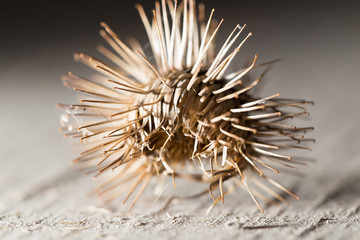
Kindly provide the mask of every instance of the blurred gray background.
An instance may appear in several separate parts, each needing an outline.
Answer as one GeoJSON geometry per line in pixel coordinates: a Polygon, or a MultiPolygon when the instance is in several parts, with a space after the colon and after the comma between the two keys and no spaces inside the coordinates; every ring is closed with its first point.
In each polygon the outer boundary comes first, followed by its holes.
{"type": "Polygon", "coordinates": [[[54,107],[57,102],[74,103],[76,94],[61,85],[60,77],[70,71],[79,74],[88,74],[93,71],[73,61],[73,52],[85,52],[97,56],[96,45],[105,43],[98,34],[100,21],[106,21],[124,41],[130,36],[138,38],[143,45],[148,44],[141,21],[134,7],[135,2],[143,4],[149,16],[154,5],[150,0],[126,1],[81,2],[13,3],[3,9],[0,19],[1,32],[0,45],[0,238],[19,239],[60,238],[65,237],[84,238],[118,238],[137,239],[141,237],[164,239],[170,238],[181,239],[197,234],[200,238],[213,237],[224,240],[230,237],[245,236],[249,238],[285,236],[289,238],[334,239],[356,239],[360,232],[360,179],[359,168],[360,78],[360,4],[355,1],[251,1],[205,0],[207,14],[215,7],[215,18],[225,20],[219,35],[218,44],[224,41],[236,24],[247,24],[246,31],[254,33],[241,50],[235,70],[255,54],[259,54],[259,63],[283,57],[281,62],[275,64],[260,91],[262,95],[280,92],[283,97],[301,98],[315,101],[315,105],[310,108],[311,120],[303,124],[315,126],[315,131],[309,135],[317,139],[312,152],[304,154],[317,160],[301,170],[301,177],[285,175],[283,182],[303,198],[291,208],[285,206],[268,208],[265,214],[261,214],[251,202],[243,199],[239,202],[235,195],[208,216],[204,216],[204,210],[211,201],[207,197],[195,203],[180,204],[169,213],[151,214],[155,207],[138,208],[133,217],[125,217],[126,210],[120,203],[99,207],[94,199],[86,199],[93,186],[92,178],[84,177],[68,164],[76,155],[70,140],[64,140],[57,130],[59,126],[59,114],[54,107]]]}

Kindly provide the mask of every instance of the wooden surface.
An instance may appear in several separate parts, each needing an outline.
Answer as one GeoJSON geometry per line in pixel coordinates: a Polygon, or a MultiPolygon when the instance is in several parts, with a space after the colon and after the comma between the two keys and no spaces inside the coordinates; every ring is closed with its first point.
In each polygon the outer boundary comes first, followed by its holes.
{"type": "MultiPolygon", "coordinates": [[[[336,102],[330,107],[326,101],[327,94],[321,96],[304,91],[318,103],[311,108],[312,116],[311,123],[317,129],[311,136],[318,140],[313,146],[313,152],[305,154],[317,160],[310,163],[308,167],[301,167],[298,173],[285,171],[279,176],[281,182],[299,195],[302,200],[287,199],[294,205],[267,206],[264,215],[260,212],[247,194],[240,190],[226,198],[225,204],[215,208],[208,216],[204,214],[212,201],[208,195],[196,200],[183,200],[172,204],[164,212],[158,211],[166,204],[167,191],[162,199],[153,204],[156,197],[149,190],[136,207],[132,215],[127,215],[128,205],[122,207],[121,198],[108,205],[103,205],[97,198],[86,198],[95,185],[91,177],[85,177],[68,164],[75,155],[71,141],[67,141],[56,131],[59,117],[54,108],[57,99],[64,97],[65,90],[57,83],[53,86],[60,89],[53,94],[49,93],[43,94],[42,89],[25,85],[22,91],[23,97],[31,99],[31,107],[26,107],[23,100],[14,98],[12,102],[1,107],[8,114],[9,118],[1,118],[2,134],[1,138],[0,173],[0,239],[139,239],[189,239],[195,236],[200,239],[227,239],[234,238],[257,239],[261,237],[269,239],[294,239],[298,238],[317,239],[360,239],[360,204],[359,143],[360,136],[358,125],[360,121],[358,113],[349,111],[358,101],[350,102],[348,108],[343,108],[341,101],[336,102]],[[337,119],[332,119],[334,108],[338,111],[337,119]],[[341,116],[348,116],[340,121],[341,116]]],[[[333,82],[323,90],[330,96],[335,86],[341,87],[341,83],[333,82]]],[[[356,95],[356,87],[342,87],[342,92],[356,95]]],[[[10,92],[3,91],[0,96],[1,102],[12,97],[10,92]]],[[[186,193],[186,185],[181,185],[175,194],[186,193]]],[[[171,183],[167,189],[172,194],[171,183]]],[[[297,87],[301,88],[301,83],[294,83],[297,87]]]]}
{"type": "Polygon", "coordinates": [[[355,168],[350,167],[339,172],[333,171],[334,175],[319,171],[311,171],[305,179],[297,179],[290,184],[291,188],[301,195],[302,199],[297,202],[292,201],[293,207],[284,206],[267,207],[264,215],[257,209],[246,194],[236,193],[227,197],[225,204],[217,207],[208,216],[204,213],[212,200],[207,196],[197,200],[184,200],[172,204],[165,212],[160,211],[166,202],[164,198],[152,205],[156,196],[146,195],[134,210],[134,214],[129,216],[125,213],[128,206],[123,206],[119,200],[104,206],[92,199],[88,200],[86,198],[91,189],[91,179],[85,178],[80,174],[67,167],[39,176],[28,177],[19,183],[9,184],[11,178],[7,175],[8,182],[7,186],[1,185],[2,189],[7,191],[1,196],[0,213],[0,239],[7,239],[159,239],[190,239],[197,235],[199,239],[227,239],[232,238],[257,239],[261,238],[272,239],[294,239],[298,238],[317,239],[358,239],[360,231],[360,205],[359,196],[360,192],[359,183],[360,179],[355,168]]]}

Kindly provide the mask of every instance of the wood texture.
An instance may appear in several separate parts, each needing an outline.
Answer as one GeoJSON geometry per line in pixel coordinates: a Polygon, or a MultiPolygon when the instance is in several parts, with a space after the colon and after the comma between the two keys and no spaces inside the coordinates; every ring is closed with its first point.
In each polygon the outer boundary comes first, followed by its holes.
{"type": "MultiPolygon", "coordinates": [[[[224,205],[219,205],[208,216],[204,213],[212,201],[208,195],[196,200],[181,200],[172,204],[164,211],[160,211],[167,202],[166,196],[185,194],[188,185],[179,183],[177,191],[173,191],[171,182],[160,200],[153,204],[156,197],[149,191],[136,207],[132,216],[127,215],[128,205],[122,206],[121,198],[105,206],[97,198],[87,198],[95,185],[90,177],[85,177],[70,166],[69,161],[73,155],[71,150],[72,144],[63,140],[55,130],[57,114],[51,113],[54,121],[33,122],[32,127],[26,130],[26,126],[17,128],[18,137],[2,143],[5,148],[1,152],[0,187],[0,239],[162,239],[189,239],[195,236],[200,239],[224,239],[235,238],[256,239],[260,238],[273,239],[358,239],[360,231],[360,195],[359,154],[353,142],[360,138],[359,131],[353,131],[355,122],[339,127],[329,136],[325,133],[327,123],[319,124],[322,116],[315,117],[315,125],[320,128],[314,134],[318,141],[313,145],[314,151],[306,155],[316,158],[317,162],[309,162],[309,167],[302,167],[299,172],[286,171],[280,176],[282,183],[301,196],[301,201],[289,200],[294,206],[265,206],[265,214],[261,213],[245,192],[240,190],[232,195],[226,197],[224,205]],[[28,134],[20,135],[22,129],[28,134]]],[[[45,119],[50,114],[40,110],[36,118],[45,119]]],[[[5,133],[10,134],[13,128],[5,128],[5,133]]],[[[13,125],[9,119],[4,124],[13,125]]],[[[40,109],[44,102],[38,101],[40,109]]],[[[311,111],[316,112],[316,107],[311,111]]]]}

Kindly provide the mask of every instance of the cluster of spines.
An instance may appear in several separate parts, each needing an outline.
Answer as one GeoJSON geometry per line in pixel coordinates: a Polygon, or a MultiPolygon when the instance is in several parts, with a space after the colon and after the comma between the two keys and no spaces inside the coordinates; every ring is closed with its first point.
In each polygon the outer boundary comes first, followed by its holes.
{"type": "MultiPolygon", "coordinates": [[[[155,62],[155,65],[146,57],[138,42],[133,39],[129,47],[104,23],[100,23],[104,29],[100,33],[117,54],[102,46],[97,47],[99,51],[117,66],[113,67],[86,54],[76,54],[75,59],[88,65],[109,78],[107,82],[96,82],[79,77],[71,73],[63,78],[64,84],[93,98],[81,100],[80,105],[71,105],[64,117],[64,124],[67,136],[77,137],[96,145],[81,154],[73,163],[97,160],[96,168],[92,171],[101,174],[110,169],[114,170],[122,165],[124,171],[134,168],[126,180],[116,181],[121,175],[117,175],[101,186],[106,189],[99,192],[105,193],[140,174],[125,201],[140,183],[144,183],[133,203],[138,199],[154,174],[165,172],[177,176],[184,176],[177,173],[164,156],[166,147],[179,128],[174,119],[184,117],[179,115],[178,105],[173,104],[173,108],[164,109],[169,99],[178,103],[186,92],[190,92],[198,85],[204,86],[197,94],[200,102],[208,101],[208,105],[197,113],[200,117],[217,106],[227,110],[209,118],[198,117],[195,130],[186,120],[180,123],[183,134],[194,139],[192,158],[199,159],[203,172],[208,178],[189,173],[188,177],[210,182],[210,194],[214,186],[219,186],[220,198],[214,199],[215,203],[224,198],[223,182],[228,179],[235,179],[236,174],[240,175],[242,186],[246,188],[259,207],[254,195],[266,200],[262,194],[250,188],[243,173],[244,168],[255,170],[269,183],[296,197],[298,197],[270,178],[266,177],[256,163],[274,171],[279,172],[262,160],[265,160],[288,166],[283,160],[289,161],[291,157],[275,153],[266,149],[295,148],[304,148],[297,145],[274,145],[272,138],[280,137],[300,142],[303,136],[296,133],[313,129],[311,128],[298,128],[279,123],[284,120],[308,113],[301,105],[310,103],[305,101],[280,101],[277,94],[261,99],[254,98],[248,92],[257,86],[263,75],[245,87],[242,78],[253,69],[264,65],[256,65],[257,55],[249,67],[226,75],[226,71],[244,43],[251,36],[251,32],[228,54],[245,27],[237,25],[216,55],[214,42],[223,20],[216,24],[213,19],[214,9],[206,23],[204,5],[200,3],[198,15],[194,0],[185,0],[178,6],[178,1],[162,0],[162,4],[156,2],[151,25],[141,5],[136,5],[147,32],[155,62]],[[148,140],[160,131],[169,137],[163,140],[157,156],[144,156],[144,149],[153,150],[148,140]],[[286,113],[280,110],[281,107],[289,107],[305,110],[299,113],[286,113]],[[206,170],[203,163],[204,159],[209,160],[211,170],[206,170]],[[67,122],[70,115],[77,121],[74,126],[67,122]],[[237,153],[236,157],[228,158],[230,154],[237,153]],[[221,155],[221,164],[217,162],[218,155],[221,155]],[[79,118],[88,118],[88,124],[79,118]],[[115,84],[113,88],[109,87],[108,83],[115,84]],[[251,114],[261,110],[261,114],[251,114]],[[266,141],[258,139],[271,139],[266,141]]],[[[286,201],[267,187],[254,180],[255,184],[281,201],[286,201]]]]}

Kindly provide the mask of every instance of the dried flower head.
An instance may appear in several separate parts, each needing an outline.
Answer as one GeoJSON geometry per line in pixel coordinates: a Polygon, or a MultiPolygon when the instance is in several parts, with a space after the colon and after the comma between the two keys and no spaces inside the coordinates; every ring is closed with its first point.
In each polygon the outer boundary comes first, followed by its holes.
{"type": "Polygon", "coordinates": [[[259,208],[263,211],[257,199],[274,202],[255,188],[263,190],[279,201],[286,202],[284,198],[266,185],[271,185],[297,198],[299,197],[274,180],[264,175],[262,169],[267,168],[277,173],[280,171],[267,164],[273,163],[291,167],[291,157],[276,151],[280,149],[293,148],[306,148],[293,142],[301,143],[304,133],[313,128],[298,128],[285,123],[287,119],[309,114],[303,106],[310,103],[300,100],[279,99],[279,94],[257,99],[250,91],[258,85],[264,74],[247,84],[243,79],[251,70],[267,64],[256,65],[257,55],[249,66],[236,72],[228,73],[227,69],[251,33],[239,40],[245,26],[237,25],[219,50],[215,51],[215,38],[224,20],[217,23],[213,19],[214,9],[206,21],[204,4],[196,5],[195,0],[184,0],[179,5],[177,1],[162,0],[161,4],[156,2],[151,23],[147,17],[141,5],[136,5],[148,36],[152,52],[153,61],[148,58],[137,41],[133,40],[126,46],[106,23],[100,23],[103,28],[100,33],[113,50],[113,52],[102,46],[97,49],[114,64],[110,65],[83,53],[75,54],[75,59],[91,67],[106,77],[106,82],[98,79],[88,80],[70,73],[63,78],[64,85],[70,87],[88,97],[81,100],[81,104],[73,105],[59,105],[66,109],[61,122],[65,135],[80,139],[89,148],[73,161],[93,168],[89,171],[97,176],[106,172],[111,172],[111,177],[98,188],[98,193],[111,199],[124,192],[116,190],[125,184],[129,190],[124,202],[141,185],[133,202],[131,209],[154,176],[171,175],[172,179],[181,178],[208,183],[208,189],[214,201],[213,206],[224,200],[224,196],[233,190],[224,190],[224,181],[232,182],[234,186],[246,189],[259,208]],[[199,166],[200,172],[186,168],[193,165],[199,166]],[[212,193],[215,188],[220,189],[218,198],[212,193]]]}

